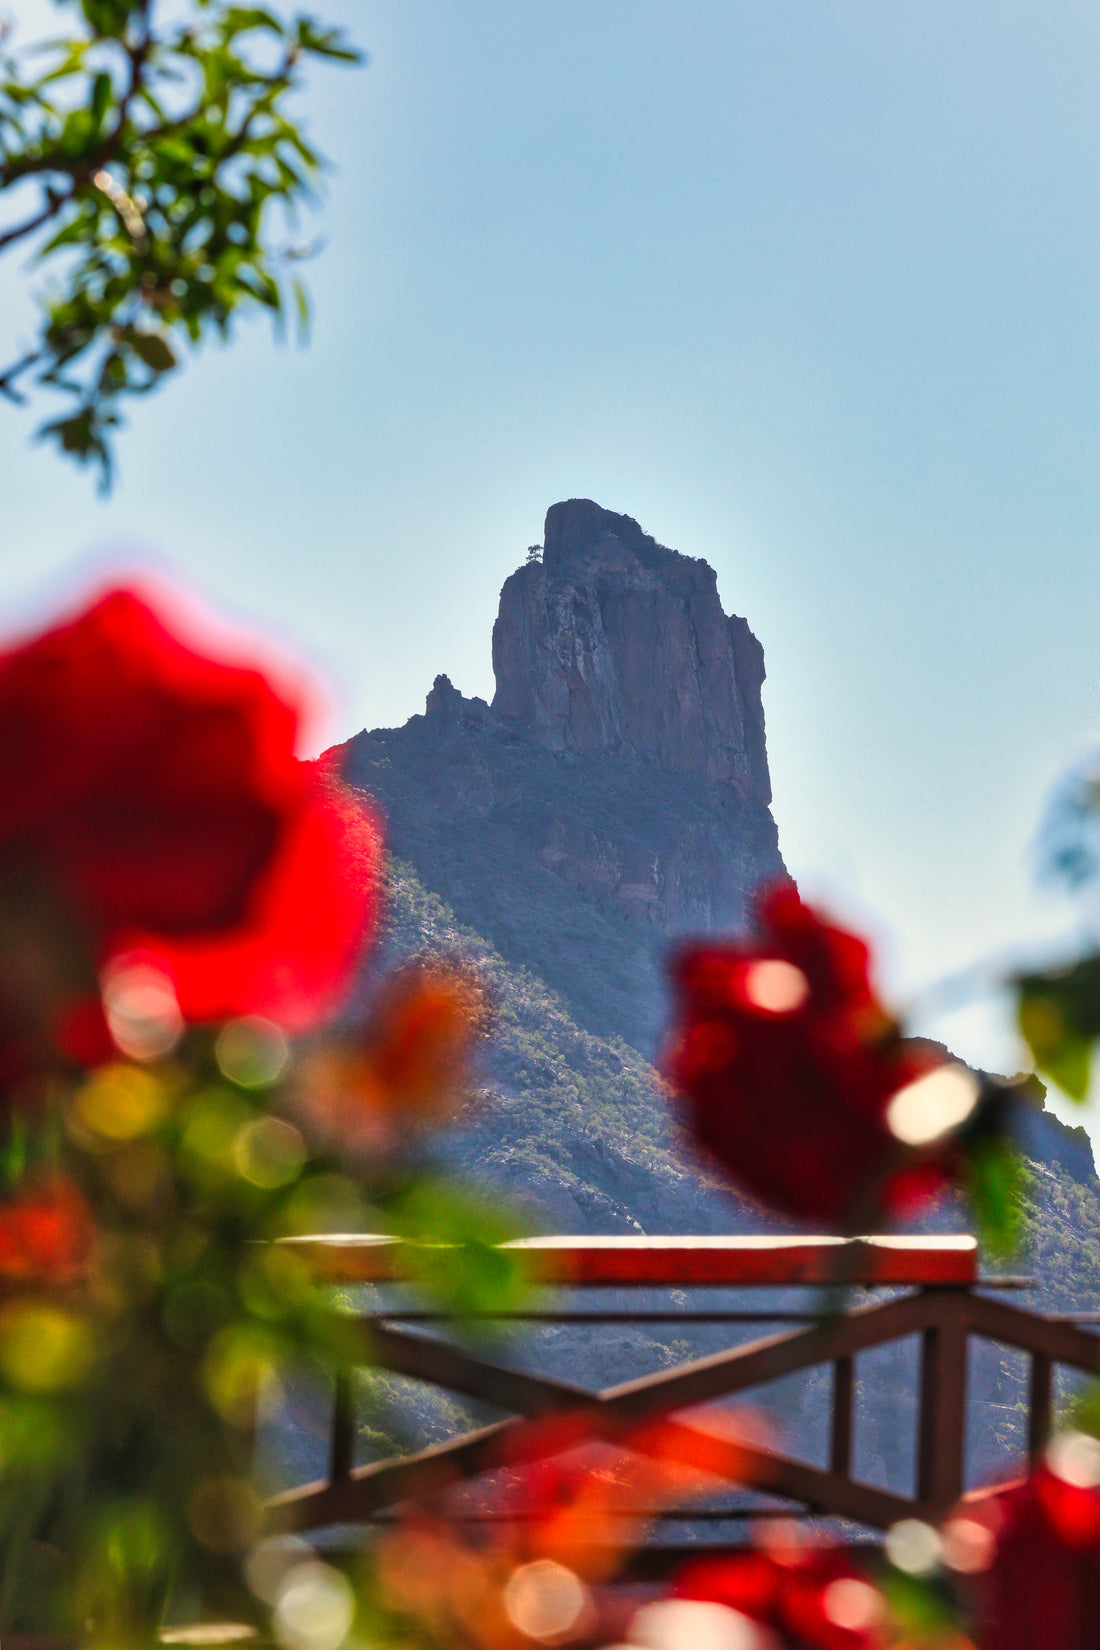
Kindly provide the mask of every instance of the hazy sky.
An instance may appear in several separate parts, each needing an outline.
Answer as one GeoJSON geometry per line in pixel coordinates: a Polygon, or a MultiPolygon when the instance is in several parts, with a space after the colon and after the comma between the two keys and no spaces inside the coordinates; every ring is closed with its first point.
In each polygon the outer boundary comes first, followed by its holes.
{"type": "MultiPolygon", "coordinates": [[[[30,419],[0,404],[0,590],[9,630],[100,566],[149,556],[314,660],[334,686],[333,739],[413,714],[440,670],[465,692],[491,696],[490,635],[498,591],[557,499],[582,495],[634,516],[661,541],[714,564],[725,607],[746,615],[767,653],[765,704],[781,846],[802,885],[880,937],[885,976],[899,992],[1073,921],[1071,907],[1033,890],[1032,843],[1044,796],[1100,729],[1100,484],[1098,474],[1100,283],[1100,13],[1082,0],[719,0],[520,0],[321,0],[372,55],[367,70],[317,72],[307,107],[312,133],[337,163],[316,228],[328,245],[309,271],[318,314],[310,350],[276,350],[262,325],[191,363],[181,381],[138,410],[120,446],[121,478],[111,501],[29,439],[30,419]]],[[[1011,1067],[1016,1051],[988,1015],[929,1023],[969,1056],[1011,1067]]],[[[11,259],[0,265],[0,350],[13,355],[30,324],[27,272],[11,259]]],[[[14,0],[24,38],[55,21],[46,0],[14,0]]]]}

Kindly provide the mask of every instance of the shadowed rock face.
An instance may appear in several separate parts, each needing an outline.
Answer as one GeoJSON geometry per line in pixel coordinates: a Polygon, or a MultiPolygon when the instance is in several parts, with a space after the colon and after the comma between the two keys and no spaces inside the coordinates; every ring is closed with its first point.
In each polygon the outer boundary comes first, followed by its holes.
{"type": "Polygon", "coordinates": [[[744,620],[723,615],[712,568],[657,544],[630,518],[575,499],[550,508],[543,559],[522,565],[505,583],[492,641],[497,690],[492,705],[465,697],[443,676],[436,678],[424,711],[400,729],[365,732],[348,742],[344,766],[348,780],[374,795],[388,818],[392,850],[512,963],[528,968],[562,994],[586,1026],[602,1035],[620,1034],[648,1053],[656,1043],[663,1002],[664,951],[676,935],[743,925],[751,893],[761,882],[784,874],[772,820],[761,699],[763,653],[744,620]]]}
{"type": "Polygon", "coordinates": [[[763,652],[744,619],[722,613],[714,571],[705,563],[660,546],[629,517],[608,512],[586,499],[552,505],[546,516],[543,560],[520,567],[505,583],[493,636],[493,662],[497,685],[492,710],[551,751],[632,755],[714,784],[730,786],[743,797],[767,806],[770,796],[760,689],[764,678],[763,652]]]}

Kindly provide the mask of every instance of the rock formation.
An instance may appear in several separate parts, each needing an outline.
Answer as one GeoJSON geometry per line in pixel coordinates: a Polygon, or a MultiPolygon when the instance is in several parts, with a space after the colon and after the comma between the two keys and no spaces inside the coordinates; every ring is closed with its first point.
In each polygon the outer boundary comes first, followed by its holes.
{"type": "Polygon", "coordinates": [[[628,516],[615,515],[584,499],[552,505],[546,516],[543,558],[520,567],[505,583],[493,636],[493,662],[497,688],[492,710],[553,751],[635,755],[670,770],[729,787],[743,797],[766,807],[770,800],[762,708],[763,652],[744,619],[722,613],[713,568],[658,545],[628,516]]]}
{"type": "Polygon", "coordinates": [[[573,499],[548,510],[542,560],[531,559],[506,580],[493,636],[494,703],[463,697],[444,676],[436,677],[423,714],[399,729],[361,733],[345,747],[348,780],[375,795],[388,819],[392,849],[511,962],[531,969],[566,997],[584,1025],[601,1035],[619,1034],[649,1054],[659,1035],[662,953],[673,935],[744,924],[751,892],[761,881],[784,874],[772,818],[761,699],[764,655],[744,619],[724,615],[710,566],[657,544],[631,518],[573,499]]]}

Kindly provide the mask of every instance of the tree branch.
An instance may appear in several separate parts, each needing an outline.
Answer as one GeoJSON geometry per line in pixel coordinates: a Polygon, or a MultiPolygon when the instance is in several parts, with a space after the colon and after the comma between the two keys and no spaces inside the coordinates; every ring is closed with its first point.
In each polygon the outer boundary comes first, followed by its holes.
{"type": "Polygon", "coordinates": [[[76,192],[77,185],[74,181],[73,187],[61,195],[50,194],[44,207],[37,213],[22,223],[0,233],[0,254],[19,240],[34,232],[57,215],[73,198],[76,192]]]}
{"type": "Polygon", "coordinates": [[[27,398],[24,394],[14,388],[13,380],[18,376],[32,367],[43,358],[43,350],[37,350],[29,353],[0,374],[0,395],[17,404],[25,404],[27,398]]]}
{"type": "MultiPolygon", "coordinates": [[[[56,148],[42,155],[0,167],[0,190],[29,177],[52,171],[64,173],[72,177],[76,183],[85,181],[113,158],[124,133],[132,103],[142,89],[145,65],[152,47],[151,27],[148,15],[150,8],[146,6],[144,30],[140,38],[128,47],[119,42],[130,64],[128,83],[120,99],[117,113],[112,129],[89,154],[85,155],[76,166],[60,157],[56,148]]],[[[0,242],[0,251],[5,243],[0,242]]]]}

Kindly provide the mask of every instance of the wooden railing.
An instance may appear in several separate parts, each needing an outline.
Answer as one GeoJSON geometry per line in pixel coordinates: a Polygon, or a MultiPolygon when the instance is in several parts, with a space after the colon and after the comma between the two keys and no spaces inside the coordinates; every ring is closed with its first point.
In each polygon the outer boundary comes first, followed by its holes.
{"type": "MultiPolygon", "coordinates": [[[[989,1292],[999,1285],[979,1278],[977,1245],[971,1238],[556,1238],[530,1240],[521,1246],[538,1280],[572,1289],[744,1289],[828,1286],[823,1317],[803,1311],[586,1310],[569,1307],[529,1314],[537,1322],[679,1322],[742,1323],[758,1318],[799,1325],[599,1391],[500,1364],[416,1325],[435,1322],[430,1311],[376,1309],[358,1318],[362,1348],[337,1375],[327,1479],[280,1495],[270,1508],[274,1528],[305,1531],[328,1525],[371,1523],[399,1504],[429,1495],[448,1479],[475,1477],[499,1463],[506,1448],[512,1459],[546,1450],[545,1431],[523,1426],[526,1419],[562,1412],[582,1413],[592,1437],[635,1444],[638,1427],[818,1366],[833,1368],[827,1466],[742,1443],[731,1455],[740,1482],[747,1476],[796,1511],[838,1517],[879,1532],[904,1517],[935,1519],[964,1492],[968,1344],[982,1336],[1028,1354],[1027,1446],[1033,1454],[1044,1446],[1051,1426],[1055,1364],[1100,1376],[1100,1338],[1071,1322],[1040,1316],[989,1292]],[[355,1466],[354,1364],[359,1361],[497,1406],[515,1417],[394,1460],[355,1466]],[[853,1475],[855,1361],[861,1354],[908,1336],[920,1336],[915,1483],[909,1496],[862,1481],[853,1475]],[[858,1303],[868,1290],[905,1290],[891,1299],[858,1303]]],[[[406,1273],[400,1244],[389,1239],[323,1239],[299,1242],[318,1275],[335,1284],[391,1285],[406,1273]]],[[[706,1422],[676,1420],[687,1455],[706,1422]]]]}

